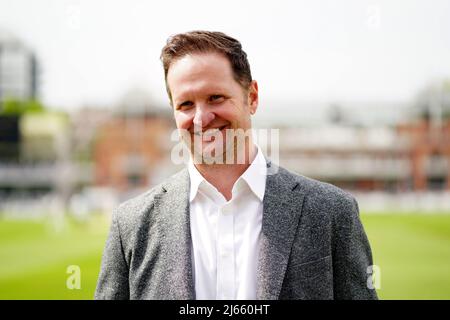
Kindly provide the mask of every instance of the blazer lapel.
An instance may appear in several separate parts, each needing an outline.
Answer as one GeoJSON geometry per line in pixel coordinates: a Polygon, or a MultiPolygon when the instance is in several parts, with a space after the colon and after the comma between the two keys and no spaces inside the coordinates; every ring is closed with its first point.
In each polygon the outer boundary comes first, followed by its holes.
{"type": "Polygon", "coordinates": [[[292,244],[297,230],[304,198],[304,193],[297,192],[298,184],[290,174],[275,165],[268,162],[268,173],[266,181],[265,195],[263,201],[263,212],[261,236],[260,251],[258,262],[257,279],[257,299],[268,300],[278,299],[281,289],[288,262],[292,244]]]}
{"type": "Polygon", "coordinates": [[[167,268],[166,273],[168,277],[166,293],[170,299],[182,300],[184,299],[191,300],[195,299],[195,292],[192,273],[192,264],[191,241],[188,193],[189,195],[189,177],[187,169],[184,169],[163,186],[163,192],[156,203],[160,212],[164,212],[164,219],[162,219],[162,227],[164,231],[164,240],[167,250],[165,255],[167,268]]]}

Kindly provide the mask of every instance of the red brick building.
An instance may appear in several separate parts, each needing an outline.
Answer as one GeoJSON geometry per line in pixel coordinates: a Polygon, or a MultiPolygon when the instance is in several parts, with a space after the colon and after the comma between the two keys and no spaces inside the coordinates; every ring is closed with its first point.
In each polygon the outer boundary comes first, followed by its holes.
{"type": "Polygon", "coordinates": [[[432,188],[445,189],[450,190],[450,119],[438,126],[433,126],[431,122],[427,121],[421,121],[414,124],[407,124],[398,126],[398,131],[399,135],[408,137],[410,142],[409,155],[411,161],[413,185],[414,190],[424,190],[432,188]]]}
{"type": "Polygon", "coordinates": [[[94,184],[113,187],[121,191],[137,188],[144,188],[153,184],[152,177],[154,171],[159,169],[163,165],[169,161],[171,143],[170,138],[172,132],[175,128],[172,119],[166,115],[156,114],[146,115],[124,116],[113,117],[99,128],[94,147],[95,179],[94,184]]]}

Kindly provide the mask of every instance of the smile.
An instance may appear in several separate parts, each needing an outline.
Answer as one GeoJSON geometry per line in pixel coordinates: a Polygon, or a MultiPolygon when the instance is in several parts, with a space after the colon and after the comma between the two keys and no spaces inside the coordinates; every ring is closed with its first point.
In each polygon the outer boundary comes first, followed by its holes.
{"type": "Polygon", "coordinates": [[[205,138],[211,137],[218,133],[218,132],[222,131],[228,127],[228,125],[224,125],[224,126],[216,128],[205,130],[207,131],[199,132],[201,131],[194,132],[194,135],[201,136],[202,136],[205,138]]]}

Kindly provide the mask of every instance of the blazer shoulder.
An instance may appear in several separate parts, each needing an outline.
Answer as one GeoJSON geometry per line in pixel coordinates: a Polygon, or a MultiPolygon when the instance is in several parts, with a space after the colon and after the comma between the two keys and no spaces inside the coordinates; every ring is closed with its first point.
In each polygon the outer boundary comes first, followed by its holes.
{"type": "Polygon", "coordinates": [[[315,208],[322,211],[325,210],[328,212],[332,211],[336,214],[345,213],[345,212],[358,210],[356,200],[352,194],[334,185],[314,179],[295,173],[281,167],[279,173],[298,183],[298,189],[305,194],[307,202],[311,208],[315,208]]]}
{"type": "Polygon", "coordinates": [[[118,221],[120,225],[129,226],[135,225],[144,218],[148,218],[148,216],[152,211],[156,198],[157,198],[166,192],[165,186],[180,183],[180,180],[185,177],[185,170],[182,170],[166,179],[162,182],[143,193],[125,201],[113,210],[112,219],[118,221]]]}

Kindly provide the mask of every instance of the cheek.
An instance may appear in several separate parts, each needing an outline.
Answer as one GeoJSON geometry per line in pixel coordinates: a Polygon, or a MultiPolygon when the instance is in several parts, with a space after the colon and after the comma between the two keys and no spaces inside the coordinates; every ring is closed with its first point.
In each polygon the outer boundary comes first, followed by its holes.
{"type": "Polygon", "coordinates": [[[178,129],[189,129],[192,124],[193,120],[193,116],[189,114],[180,112],[176,112],[174,116],[175,118],[176,125],[178,129]]]}
{"type": "Polygon", "coordinates": [[[238,122],[242,119],[242,115],[240,111],[236,106],[232,105],[228,105],[216,110],[216,113],[215,111],[217,117],[232,123],[238,122]]]}

